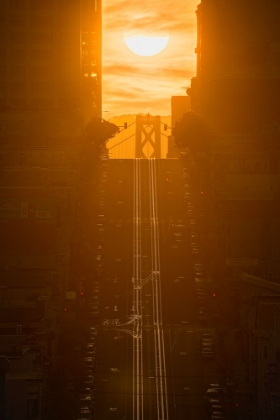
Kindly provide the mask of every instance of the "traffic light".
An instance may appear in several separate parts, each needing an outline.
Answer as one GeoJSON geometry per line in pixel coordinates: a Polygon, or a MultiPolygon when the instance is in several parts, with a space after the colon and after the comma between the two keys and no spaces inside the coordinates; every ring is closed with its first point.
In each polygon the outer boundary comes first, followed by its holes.
{"type": "Polygon", "coordinates": [[[166,124],[164,124],[164,131],[167,131],[168,127],[168,125],[166,124]]]}
{"type": "Polygon", "coordinates": [[[126,123],[128,122],[124,122],[124,129],[127,129],[128,124],[126,123]]]}

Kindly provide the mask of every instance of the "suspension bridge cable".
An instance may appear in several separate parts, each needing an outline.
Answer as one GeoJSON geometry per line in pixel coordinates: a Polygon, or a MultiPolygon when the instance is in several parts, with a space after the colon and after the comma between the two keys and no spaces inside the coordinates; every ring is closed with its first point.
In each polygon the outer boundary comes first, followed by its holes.
{"type": "Polygon", "coordinates": [[[128,137],[116,144],[109,148],[107,149],[110,150],[124,142],[135,136],[134,132],[132,135],[128,137]]]}

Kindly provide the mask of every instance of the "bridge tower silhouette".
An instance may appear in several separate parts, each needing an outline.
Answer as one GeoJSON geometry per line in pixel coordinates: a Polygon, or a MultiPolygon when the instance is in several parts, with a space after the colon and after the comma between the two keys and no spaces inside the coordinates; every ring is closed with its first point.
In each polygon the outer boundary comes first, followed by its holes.
{"type": "Polygon", "coordinates": [[[135,151],[135,158],[161,158],[161,136],[160,129],[161,121],[160,116],[152,116],[149,114],[145,115],[136,115],[136,128],[135,151]]]}

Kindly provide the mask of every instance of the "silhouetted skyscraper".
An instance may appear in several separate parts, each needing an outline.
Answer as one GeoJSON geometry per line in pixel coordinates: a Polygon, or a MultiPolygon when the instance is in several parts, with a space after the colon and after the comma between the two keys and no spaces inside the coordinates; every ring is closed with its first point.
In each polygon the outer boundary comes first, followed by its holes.
{"type": "Polygon", "coordinates": [[[197,9],[197,75],[192,81],[190,92],[192,109],[201,114],[210,121],[217,133],[251,133],[262,129],[262,127],[275,121],[280,122],[278,110],[280,106],[280,6],[279,0],[273,0],[268,2],[258,1],[229,0],[225,1],[217,0],[202,0],[197,9]]]}
{"type": "Polygon", "coordinates": [[[102,21],[101,0],[73,0],[69,1],[61,0],[2,0],[0,6],[0,20],[1,24],[0,35],[0,135],[6,139],[4,143],[9,144],[11,137],[24,137],[29,140],[36,135],[38,145],[41,140],[37,133],[59,136],[79,132],[82,125],[90,120],[93,115],[101,115],[101,35],[102,21]]]}
{"type": "MultiPolygon", "coordinates": [[[[171,127],[173,128],[175,125],[176,121],[177,121],[183,117],[184,113],[188,112],[190,109],[190,98],[187,96],[172,96],[171,99],[171,127]]],[[[179,153],[179,149],[174,146],[174,140],[172,136],[168,136],[168,150],[167,157],[170,158],[178,157],[179,153]]]]}

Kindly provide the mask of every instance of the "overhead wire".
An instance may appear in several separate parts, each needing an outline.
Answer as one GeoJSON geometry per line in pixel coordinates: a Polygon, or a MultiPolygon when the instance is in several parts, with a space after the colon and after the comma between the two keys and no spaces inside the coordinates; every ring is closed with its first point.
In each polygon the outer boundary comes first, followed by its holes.
{"type": "Polygon", "coordinates": [[[135,136],[135,134],[132,134],[132,135],[128,137],[116,144],[109,148],[107,149],[110,150],[126,141],[135,136]]]}
{"type": "MultiPolygon", "coordinates": [[[[136,135],[134,134],[132,134],[132,135],[124,139],[116,144],[109,148],[107,149],[110,150],[116,147],[124,142],[128,140],[134,136],[136,135]]],[[[127,126],[127,128],[131,127],[134,123],[135,125],[135,121],[133,122],[127,126]]],[[[120,133],[124,131],[125,130],[127,129],[124,129],[120,131],[120,133]]]]}

